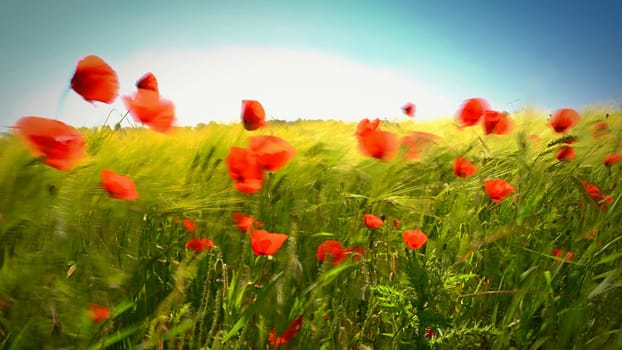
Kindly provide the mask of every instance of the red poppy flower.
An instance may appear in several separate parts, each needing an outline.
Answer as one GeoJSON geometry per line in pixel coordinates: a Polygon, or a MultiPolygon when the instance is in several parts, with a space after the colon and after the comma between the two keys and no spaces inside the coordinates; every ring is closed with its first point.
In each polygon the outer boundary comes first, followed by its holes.
{"type": "Polygon", "coordinates": [[[215,246],[214,242],[206,238],[201,239],[203,238],[194,237],[194,238],[189,239],[185,245],[186,250],[187,249],[192,250],[197,253],[199,253],[205,250],[209,250],[215,246]]]}
{"type": "Polygon", "coordinates": [[[242,104],[241,119],[245,129],[250,131],[255,130],[263,126],[267,125],[267,122],[265,120],[265,111],[262,105],[258,101],[254,100],[242,100],[242,104]]]}
{"type": "Polygon", "coordinates": [[[612,153],[614,154],[609,154],[605,156],[604,161],[604,165],[608,167],[610,167],[615,164],[622,160],[622,154],[618,153],[612,153]]]}
{"type": "Polygon", "coordinates": [[[507,115],[501,112],[490,110],[486,110],[484,113],[483,127],[485,135],[492,134],[496,134],[503,135],[510,134],[512,129],[512,125],[511,120],[507,115]]]}
{"type": "Polygon", "coordinates": [[[564,249],[556,248],[555,247],[552,251],[552,255],[558,258],[558,262],[560,262],[563,260],[570,260],[574,258],[574,253],[571,252],[564,249]]]}
{"type": "Polygon", "coordinates": [[[257,136],[255,137],[249,137],[249,150],[255,153],[257,158],[257,162],[261,165],[264,170],[272,172],[276,171],[284,167],[287,163],[296,153],[296,151],[294,147],[281,138],[276,136],[257,136]]]}
{"type": "Polygon", "coordinates": [[[104,189],[108,192],[110,197],[123,200],[133,200],[138,198],[138,193],[136,190],[134,182],[128,177],[120,175],[111,170],[103,169],[101,175],[101,183],[104,189]]]}
{"type": "Polygon", "coordinates": [[[89,315],[92,321],[96,323],[101,323],[107,319],[110,315],[110,310],[107,308],[97,304],[91,303],[87,305],[89,310],[89,315]]]}
{"type": "Polygon", "coordinates": [[[573,160],[576,156],[576,154],[575,149],[569,146],[563,146],[557,154],[556,157],[559,161],[563,161],[567,162],[573,160]]]}
{"type": "Polygon", "coordinates": [[[435,335],[435,333],[431,327],[426,327],[425,330],[425,334],[426,338],[430,339],[434,337],[435,335]]]}
{"type": "Polygon", "coordinates": [[[427,242],[428,238],[426,234],[420,230],[409,230],[403,232],[402,236],[405,244],[409,249],[420,249],[427,242]]]}
{"type": "Polygon", "coordinates": [[[368,156],[383,160],[389,160],[395,157],[399,148],[398,140],[395,134],[387,131],[375,130],[376,131],[365,132],[358,137],[359,147],[362,153],[368,156]]]}
{"type": "Polygon", "coordinates": [[[368,118],[364,118],[366,119],[361,120],[357,126],[357,130],[355,134],[356,136],[360,136],[368,132],[374,131],[378,129],[380,123],[380,119],[375,119],[371,122],[368,118]]]}
{"type": "Polygon", "coordinates": [[[583,236],[583,240],[588,240],[597,236],[597,231],[595,230],[593,230],[587,233],[583,236]]]}
{"type": "Polygon", "coordinates": [[[372,229],[376,229],[382,226],[384,222],[382,218],[379,217],[372,214],[364,214],[364,218],[365,224],[367,227],[372,229]]]}
{"type": "Polygon", "coordinates": [[[234,187],[239,191],[248,194],[255,193],[261,189],[263,182],[263,172],[262,167],[259,163],[255,153],[243,148],[237,147],[231,147],[230,153],[227,158],[227,164],[229,171],[229,175],[234,181],[234,187]]]}
{"type": "Polygon", "coordinates": [[[182,223],[187,232],[191,233],[195,233],[196,231],[196,226],[194,221],[189,219],[184,219],[183,218],[182,223]]]}
{"type": "Polygon", "coordinates": [[[405,160],[410,160],[419,159],[422,151],[423,151],[440,139],[440,137],[434,134],[418,131],[413,131],[410,135],[406,136],[401,139],[401,143],[407,147],[407,152],[404,157],[405,160]]]}
{"type": "Polygon", "coordinates": [[[158,82],[154,74],[150,72],[148,72],[139,79],[136,83],[136,87],[139,89],[144,89],[152,91],[157,92],[159,93],[158,82]]]}
{"type": "Polygon", "coordinates": [[[414,117],[415,115],[416,106],[412,103],[409,102],[403,106],[402,105],[402,110],[404,113],[405,114],[410,117],[414,117]]]}
{"type": "Polygon", "coordinates": [[[86,141],[82,134],[72,127],[60,121],[46,118],[32,116],[20,118],[17,122],[13,129],[14,133],[24,144],[35,157],[43,156],[45,163],[55,168],[63,171],[67,171],[73,168],[86,154],[86,141]]]}
{"type": "Polygon", "coordinates": [[[79,61],[71,81],[71,88],[88,102],[99,101],[105,103],[112,103],[118,95],[119,87],[119,81],[116,73],[104,60],[97,56],[93,55],[89,55],[79,61]]]}
{"type": "Polygon", "coordinates": [[[609,204],[613,204],[613,197],[606,195],[604,195],[598,187],[594,185],[584,181],[582,181],[585,189],[588,194],[596,203],[602,210],[607,210],[609,204]]]}
{"type": "Polygon", "coordinates": [[[592,137],[596,139],[606,135],[609,134],[609,130],[607,122],[601,122],[595,122],[592,126],[592,137]]]}
{"type": "Polygon", "coordinates": [[[287,234],[277,233],[270,233],[264,230],[254,230],[251,234],[251,246],[255,255],[274,255],[282,246],[288,238],[287,234]]]}
{"type": "Polygon", "coordinates": [[[240,230],[244,232],[248,232],[251,228],[253,225],[253,217],[248,215],[243,214],[238,212],[236,212],[232,214],[232,219],[236,225],[240,230]]]}
{"type": "Polygon", "coordinates": [[[473,164],[466,158],[459,157],[454,160],[454,174],[458,177],[463,178],[467,178],[471,176],[476,173],[477,167],[473,164]]]}
{"type": "Polygon", "coordinates": [[[160,97],[159,92],[147,89],[141,88],[132,96],[123,96],[122,98],[126,106],[135,120],[146,125],[157,132],[167,133],[172,130],[175,119],[175,107],[171,101],[160,97]]]}
{"type": "Polygon", "coordinates": [[[397,220],[394,220],[393,224],[393,228],[397,230],[401,225],[401,221],[396,219],[397,220]]]}
{"type": "Polygon", "coordinates": [[[505,198],[509,195],[514,192],[514,187],[509,183],[503,180],[499,179],[495,179],[491,180],[490,179],[484,181],[485,190],[490,198],[494,203],[498,204],[505,198]]]}
{"type": "Polygon", "coordinates": [[[481,98],[472,98],[466,100],[462,105],[459,110],[456,117],[457,120],[462,127],[471,126],[477,124],[482,116],[483,116],[485,111],[489,109],[489,104],[485,99],[481,98]]]}
{"type": "Polygon", "coordinates": [[[571,128],[578,124],[580,120],[580,115],[573,109],[566,108],[564,109],[559,109],[554,112],[550,121],[550,125],[556,133],[565,133],[571,128]]]}
{"type": "Polygon", "coordinates": [[[350,247],[345,250],[345,254],[348,255],[353,255],[353,260],[356,261],[360,260],[361,256],[364,255],[364,250],[362,247],[358,246],[356,247],[350,247]]]}
{"type": "Polygon", "coordinates": [[[346,250],[340,242],[333,240],[326,240],[319,245],[316,252],[316,258],[321,261],[328,261],[335,265],[340,264],[346,256],[346,250]]]}
{"type": "Polygon", "coordinates": [[[271,347],[275,347],[288,342],[301,330],[301,326],[303,321],[303,316],[299,316],[291,322],[286,331],[281,334],[281,336],[276,337],[276,329],[272,329],[269,335],[269,343],[271,347]]]}

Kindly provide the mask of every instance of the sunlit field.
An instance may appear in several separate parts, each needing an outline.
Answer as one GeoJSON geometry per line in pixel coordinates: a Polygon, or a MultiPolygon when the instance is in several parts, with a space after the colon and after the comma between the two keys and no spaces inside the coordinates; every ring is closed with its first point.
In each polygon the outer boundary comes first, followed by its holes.
{"type": "Polygon", "coordinates": [[[0,136],[0,349],[494,349],[617,349],[622,347],[621,234],[620,189],[622,114],[618,108],[581,110],[579,123],[556,131],[546,111],[525,110],[510,114],[511,128],[485,133],[481,123],[467,127],[452,119],[421,123],[415,119],[382,120],[375,126],[335,121],[268,121],[254,128],[242,123],[227,125],[212,123],[163,131],[128,122],[113,114],[106,126],[76,129],[85,139],[85,153],[71,165],[47,148],[33,153],[34,138],[24,139],[25,122],[0,136]],[[249,182],[245,167],[234,162],[232,146],[248,150],[248,158],[258,156],[260,182],[249,182]],[[365,137],[376,128],[394,136],[398,148],[387,151],[377,138],[367,149],[365,137]],[[265,135],[276,136],[286,144],[254,149],[252,138],[265,135]],[[104,168],[127,178],[108,181],[104,168]],[[456,158],[466,158],[470,165],[457,169],[456,158]]]}

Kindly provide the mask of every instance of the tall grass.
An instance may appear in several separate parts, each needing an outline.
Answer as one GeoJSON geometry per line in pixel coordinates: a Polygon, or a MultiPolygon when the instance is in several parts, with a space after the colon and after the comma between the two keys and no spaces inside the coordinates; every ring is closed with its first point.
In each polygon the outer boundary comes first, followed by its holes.
{"type": "Polygon", "coordinates": [[[622,126],[620,113],[608,116],[610,134],[596,139],[589,132],[593,122],[605,119],[603,110],[584,111],[581,124],[570,133],[577,138],[577,159],[566,163],[555,160],[559,139],[538,113],[527,112],[513,116],[515,127],[511,136],[484,136],[479,128],[458,129],[449,121],[430,123],[386,123],[382,126],[403,136],[414,130],[433,132],[443,137],[417,160],[383,162],[361,156],[353,136],[357,125],[335,121],[279,123],[249,134],[241,126],[212,124],[197,128],[183,128],[168,137],[142,128],[111,129],[107,127],[82,130],[88,139],[88,158],[67,174],[56,170],[33,158],[12,134],[0,138],[0,349],[50,348],[79,349],[248,349],[267,348],[270,330],[281,332],[297,317],[303,315],[302,330],[281,348],[320,349],[567,349],[622,348],[621,256],[620,164],[605,168],[603,155],[621,150],[622,126]],[[277,134],[297,148],[296,156],[285,168],[268,176],[261,192],[248,196],[233,189],[224,161],[232,145],[245,147],[248,135],[277,134]],[[235,211],[253,215],[269,231],[289,234],[288,243],[271,258],[253,255],[248,235],[237,230],[230,218],[235,211]],[[98,183],[103,167],[131,177],[137,185],[139,200],[129,202],[110,199],[98,183]],[[337,266],[316,260],[316,248],[325,239],[335,239],[347,246],[362,246],[366,250],[361,260],[349,259],[337,266]],[[183,246],[190,237],[179,220],[187,218],[197,221],[200,235],[215,241],[215,248],[197,255],[183,246]],[[483,190],[483,180],[498,177],[515,185],[516,193],[499,204],[492,203],[483,190]],[[422,229],[430,238],[421,250],[407,250],[400,235],[404,229],[422,229]],[[580,181],[593,183],[615,199],[606,211],[599,208],[586,193],[580,181]],[[456,178],[451,169],[457,156],[469,157],[480,169],[469,179],[456,178]],[[111,316],[101,324],[92,322],[87,312],[89,302],[111,308],[111,316]],[[362,218],[365,213],[384,215],[385,223],[380,229],[367,229],[362,218]],[[553,247],[573,251],[575,258],[561,262],[551,254],[553,247]],[[401,228],[393,228],[393,220],[401,220],[401,228]],[[583,239],[592,229],[598,235],[583,239]]]}

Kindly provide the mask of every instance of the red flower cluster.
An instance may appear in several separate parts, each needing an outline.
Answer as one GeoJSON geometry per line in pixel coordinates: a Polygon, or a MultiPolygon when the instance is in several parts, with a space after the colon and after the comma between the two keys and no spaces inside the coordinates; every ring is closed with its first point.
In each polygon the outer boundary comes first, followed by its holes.
{"type": "Polygon", "coordinates": [[[622,160],[622,154],[620,153],[613,153],[605,156],[604,160],[604,164],[606,167],[610,167],[619,162],[622,160]]]}
{"type": "Polygon", "coordinates": [[[32,154],[36,157],[42,156],[45,163],[57,169],[64,171],[70,170],[81,160],[86,156],[86,142],[84,136],[74,128],[58,120],[44,118],[40,117],[31,116],[19,119],[13,129],[14,133],[18,139],[22,141],[32,154]]]}
{"type": "Polygon", "coordinates": [[[368,228],[375,229],[376,229],[382,226],[384,222],[385,221],[381,218],[372,214],[364,214],[364,218],[365,224],[368,228]]]}
{"type": "Polygon", "coordinates": [[[130,113],[136,121],[143,123],[152,129],[159,132],[166,133],[171,132],[175,119],[175,109],[173,103],[169,100],[160,97],[157,80],[152,73],[147,73],[136,82],[137,92],[130,96],[125,96],[122,98],[130,113]]]}
{"type": "Polygon", "coordinates": [[[556,248],[555,247],[552,251],[552,255],[556,257],[558,262],[565,261],[566,261],[570,260],[574,258],[574,253],[571,252],[564,249],[556,248]]]}
{"type": "Polygon", "coordinates": [[[251,247],[255,255],[263,255],[270,256],[275,254],[283,245],[287,241],[288,237],[286,234],[278,233],[271,233],[267,231],[263,230],[254,230],[250,233],[251,243],[251,247]]]}
{"type": "Polygon", "coordinates": [[[458,177],[463,178],[467,178],[471,176],[476,173],[477,167],[473,164],[466,158],[459,157],[454,160],[454,174],[458,177]]]}
{"type": "Polygon", "coordinates": [[[91,303],[87,305],[89,310],[89,315],[91,319],[94,323],[101,323],[105,321],[110,315],[110,310],[107,308],[97,304],[91,303]]]}
{"type": "Polygon", "coordinates": [[[276,335],[276,329],[272,329],[269,335],[269,344],[272,348],[286,343],[292,339],[302,328],[303,316],[299,316],[291,322],[286,331],[285,331],[279,336],[276,335]]]}
{"type": "Polygon", "coordinates": [[[101,184],[104,189],[108,192],[110,197],[112,198],[124,200],[132,200],[137,199],[139,195],[136,189],[134,182],[129,177],[120,175],[111,170],[103,169],[101,173],[101,184]]]}
{"type": "Polygon", "coordinates": [[[356,134],[360,151],[364,154],[368,156],[383,160],[391,160],[396,156],[399,146],[397,137],[394,133],[378,129],[380,122],[379,118],[371,121],[367,118],[358,123],[356,134]]]}
{"type": "Polygon", "coordinates": [[[499,179],[490,179],[484,181],[485,190],[491,199],[494,203],[498,204],[509,195],[514,192],[514,187],[509,183],[503,180],[499,179]]]}
{"type": "Polygon", "coordinates": [[[333,240],[326,240],[319,245],[316,252],[316,258],[321,261],[325,261],[329,262],[334,265],[342,263],[347,256],[354,254],[354,259],[357,260],[365,253],[362,247],[351,247],[346,249],[340,242],[333,240]]]}
{"type": "Polygon", "coordinates": [[[576,153],[574,149],[570,146],[565,145],[567,146],[562,146],[558,153],[557,152],[556,158],[560,161],[567,162],[572,160],[576,157],[576,153]]]}
{"type": "Polygon", "coordinates": [[[427,242],[428,238],[424,232],[420,230],[408,230],[403,232],[402,237],[405,244],[409,249],[420,249],[427,242]]]}
{"type": "Polygon", "coordinates": [[[190,239],[189,239],[185,245],[186,250],[187,249],[192,250],[196,253],[199,253],[205,250],[209,250],[215,246],[214,242],[206,238],[201,238],[195,237],[190,239]]]}
{"type": "Polygon", "coordinates": [[[613,198],[608,195],[604,195],[598,187],[583,180],[582,182],[587,193],[602,210],[607,210],[609,205],[613,203],[613,198]]]}
{"type": "Polygon", "coordinates": [[[456,115],[456,119],[460,126],[461,127],[473,126],[481,121],[483,116],[482,128],[485,134],[499,134],[501,135],[510,134],[512,130],[512,122],[506,113],[493,110],[491,110],[488,101],[482,98],[470,98],[463,103],[456,115]]]}
{"type": "Polygon", "coordinates": [[[234,187],[239,191],[248,194],[254,193],[260,190],[263,184],[264,175],[264,171],[269,171],[273,172],[282,168],[296,153],[296,149],[284,140],[276,136],[257,136],[249,138],[249,149],[238,147],[232,147],[227,158],[227,164],[229,171],[229,175],[234,181],[234,187]]]}
{"type": "Polygon", "coordinates": [[[264,126],[268,124],[265,120],[265,111],[262,105],[258,101],[254,100],[242,100],[242,105],[241,118],[243,125],[246,130],[252,131],[264,126]]]}
{"type": "Polygon", "coordinates": [[[565,133],[569,131],[573,127],[578,124],[581,118],[579,114],[575,110],[567,108],[559,109],[554,112],[550,121],[550,125],[556,133],[565,133]]]}
{"type": "Polygon", "coordinates": [[[436,141],[440,139],[440,137],[434,134],[418,131],[413,131],[410,135],[402,137],[401,142],[407,149],[407,153],[403,156],[406,161],[418,159],[421,157],[421,152],[437,142],[436,141]]]}
{"type": "Polygon", "coordinates": [[[88,102],[99,101],[105,103],[111,103],[117,98],[119,89],[119,81],[116,73],[104,60],[97,56],[93,55],[89,55],[80,60],[78,63],[71,81],[71,88],[88,102]]]}
{"type": "Polygon", "coordinates": [[[413,103],[409,102],[402,106],[402,110],[404,114],[410,117],[414,117],[415,115],[416,107],[413,103]]]}

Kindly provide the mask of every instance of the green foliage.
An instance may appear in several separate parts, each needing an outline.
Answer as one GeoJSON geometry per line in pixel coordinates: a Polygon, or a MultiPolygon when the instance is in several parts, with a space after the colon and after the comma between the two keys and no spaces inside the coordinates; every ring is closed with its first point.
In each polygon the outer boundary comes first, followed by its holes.
{"type": "Polygon", "coordinates": [[[604,113],[586,110],[580,125],[564,136],[555,135],[540,117],[526,112],[515,116],[512,136],[485,135],[477,128],[458,129],[449,122],[382,124],[402,137],[415,129],[435,133],[444,138],[423,152],[421,160],[381,162],[361,156],[356,146],[354,124],[330,121],[277,122],[252,134],[275,134],[291,142],[298,152],[286,167],[267,177],[262,189],[249,197],[234,190],[224,162],[232,145],[246,147],[249,134],[239,126],[211,124],[162,135],[140,128],[102,128],[83,130],[88,140],[88,157],[69,173],[60,172],[33,158],[18,140],[7,134],[0,139],[0,349],[46,348],[101,349],[244,349],[269,347],[269,333],[282,334],[297,316],[305,317],[300,332],[281,348],[322,349],[514,349],[619,348],[622,344],[622,298],[620,180],[621,165],[603,166],[603,155],[621,151],[622,123],[618,112],[607,119],[611,133],[594,139],[589,128],[604,113]],[[240,232],[230,219],[234,211],[253,215],[268,231],[288,234],[288,241],[274,257],[254,256],[247,233],[240,232]],[[100,185],[100,172],[104,167],[133,178],[140,198],[130,202],[110,199],[100,185]],[[350,257],[338,265],[316,260],[316,247],[326,239],[339,240],[345,247],[362,246],[366,252],[360,258],[350,257]],[[491,202],[483,189],[484,179],[501,178],[513,184],[516,192],[498,205],[491,202]],[[424,248],[411,252],[403,243],[401,233],[407,229],[421,229],[430,237],[424,248]],[[452,169],[455,157],[468,157],[479,169],[470,179],[455,178],[452,169]],[[207,237],[217,244],[212,250],[196,254],[183,246],[192,236],[207,237]],[[581,181],[596,185],[614,201],[604,209],[591,199],[581,181]],[[554,156],[562,143],[576,139],[576,160],[560,163],[554,156]],[[100,304],[112,310],[105,322],[95,324],[88,315],[88,303],[100,304]],[[365,212],[385,216],[384,226],[370,230],[362,223],[365,212]],[[187,218],[197,222],[197,234],[187,233],[180,221],[187,218]],[[551,254],[555,247],[574,253],[574,257],[561,260],[551,254]],[[400,229],[393,226],[394,220],[402,221],[400,229]]]}

